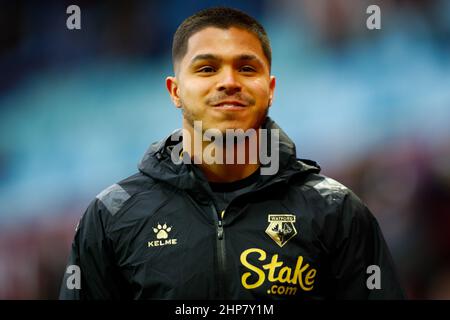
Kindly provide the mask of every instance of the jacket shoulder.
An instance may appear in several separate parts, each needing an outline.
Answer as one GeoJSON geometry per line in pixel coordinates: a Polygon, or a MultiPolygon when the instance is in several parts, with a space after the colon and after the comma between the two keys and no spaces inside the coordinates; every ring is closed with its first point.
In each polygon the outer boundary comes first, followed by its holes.
{"type": "Polygon", "coordinates": [[[130,199],[138,194],[147,190],[151,189],[156,183],[152,178],[143,174],[139,172],[129,177],[111,185],[99,193],[95,198],[95,200],[100,202],[106,208],[110,215],[114,216],[130,199]]]}
{"type": "Polygon", "coordinates": [[[314,194],[315,197],[319,198],[323,201],[328,205],[338,204],[337,205],[342,203],[346,196],[352,193],[351,190],[341,183],[329,177],[319,174],[313,173],[308,175],[306,179],[303,183],[303,186],[309,191],[314,194]]]}
{"type": "Polygon", "coordinates": [[[321,175],[314,174],[308,180],[305,184],[312,198],[315,202],[321,212],[325,213],[324,217],[332,217],[340,222],[334,221],[344,228],[343,235],[350,231],[346,229],[352,228],[352,222],[359,226],[365,230],[370,229],[372,225],[377,224],[376,218],[368,208],[366,204],[350,189],[345,186],[341,183],[331,178],[321,175]]]}
{"type": "Polygon", "coordinates": [[[321,199],[325,206],[333,208],[341,208],[341,210],[337,210],[345,217],[351,218],[355,217],[359,219],[372,219],[373,217],[372,213],[368,209],[366,205],[352,190],[341,183],[327,176],[312,173],[305,183],[305,186],[310,189],[314,194],[321,199]]]}

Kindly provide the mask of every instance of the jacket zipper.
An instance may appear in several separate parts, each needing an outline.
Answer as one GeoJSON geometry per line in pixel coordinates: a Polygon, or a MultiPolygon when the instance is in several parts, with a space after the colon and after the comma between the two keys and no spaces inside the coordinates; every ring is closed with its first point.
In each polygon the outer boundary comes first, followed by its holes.
{"type": "MultiPolygon", "coordinates": [[[[227,294],[226,279],[226,259],[225,236],[223,223],[223,219],[225,212],[225,210],[222,211],[220,215],[219,215],[215,206],[212,202],[211,207],[213,211],[214,216],[216,220],[216,229],[217,233],[216,242],[217,255],[218,271],[218,298],[223,300],[226,299],[227,294]]],[[[249,193],[254,193],[271,185],[279,182],[283,180],[276,180],[271,183],[263,188],[253,191],[249,193]]]]}
{"type": "Polygon", "coordinates": [[[217,250],[218,276],[218,295],[219,299],[225,299],[226,295],[226,281],[225,277],[226,267],[226,256],[225,241],[225,237],[223,223],[223,216],[225,212],[224,210],[219,217],[219,215],[213,203],[211,206],[213,210],[214,215],[216,218],[217,223],[216,225],[217,229],[216,246],[217,250]]]}
{"type": "MultiPolygon", "coordinates": [[[[215,206],[212,202],[210,206],[211,206],[216,222],[216,239],[217,261],[218,269],[217,273],[218,279],[218,292],[217,297],[222,300],[225,300],[227,295],[226,278],[226,259],[225,236],[223,223],[223,219],[225,212],[225,210],[222,211],[220,215],[219,215],[215,206]]],[[[249,192],[250,193],[255,193],[271,185],[278,183],[282,179],[273,181],[268,185],[260,189],[249,192]]]]}

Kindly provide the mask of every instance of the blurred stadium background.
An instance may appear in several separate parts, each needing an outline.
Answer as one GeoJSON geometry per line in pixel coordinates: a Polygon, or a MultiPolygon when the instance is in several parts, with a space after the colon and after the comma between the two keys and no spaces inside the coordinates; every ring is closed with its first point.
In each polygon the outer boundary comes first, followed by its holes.
{"type": "Polygon", "coordinates": [[[270,114],[296,142],[300,157],[318,161],[326,174],[341,181],[357,193],[377,217],[395,260],[410,299],[450,299],[450,1],[339,0],[217,1],[0,1],[0,299],[53,299],[57,297],[75,226],[91,199],[106,187],[135,172],[137,163],[150,143],[163,137],[181,125],[181,114],[172,105],[165,88],[164,78],[171,73],[170,49],[173,32],[182,20],[199,9],[215,5],[227,5],[245,10],[262,21],[271,38],[273,50],[273,72],[278,78],[275,101],[270,114]],[[381,7],[382,29],[370,31],[366,29],[367,8],[372,3],[381,7]],[[66,29],[67,7],[76,3],[81,9],[81,30],[66,29]]]}

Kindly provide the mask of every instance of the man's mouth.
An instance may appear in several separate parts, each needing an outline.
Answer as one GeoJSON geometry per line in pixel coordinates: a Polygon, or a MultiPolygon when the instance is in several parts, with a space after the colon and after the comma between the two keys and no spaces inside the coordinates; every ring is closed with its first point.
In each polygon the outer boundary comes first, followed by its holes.
{"type": "Polygon", "coordinates": [[[226,100],[228,101],[223,101],[219,103],[212,105],[217,108],[230,109],[243,108],[247,106],[247,104],[243,102],[235,100],[226,100]]]}

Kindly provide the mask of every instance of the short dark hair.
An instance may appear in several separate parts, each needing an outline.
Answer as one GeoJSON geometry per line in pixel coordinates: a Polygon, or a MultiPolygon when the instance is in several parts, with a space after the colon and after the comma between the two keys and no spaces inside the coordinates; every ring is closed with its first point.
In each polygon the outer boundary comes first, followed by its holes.
{"type": "Polygon", "coordinates": [[[256,19],[241,11],[233,8],[223,7],[215,7],[202,10],[184,20],[177,29],[173,37],[172,50],[172,61],[175,68],[175,66],[177,61],[181,60],[187,52],[188,41],[191,36],[197,32],[207,27],[216,27],[222,29],[227,29],[234,26],[248,31],[256,35],[261,44],[263,52],[269,63],[269,69],[271,65],[271,48],[269,39],[265,30],[261,24],[256,19]]]}

